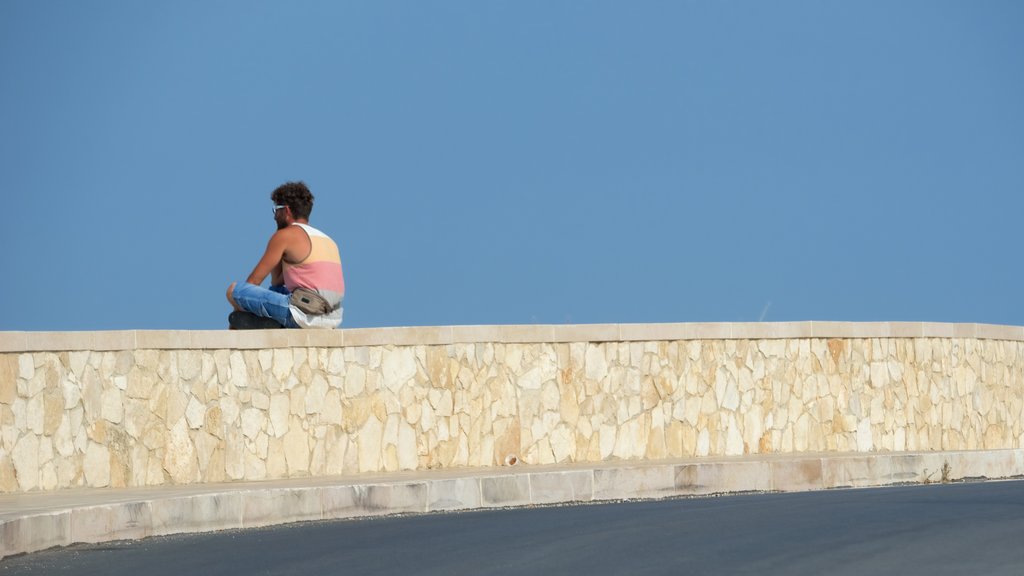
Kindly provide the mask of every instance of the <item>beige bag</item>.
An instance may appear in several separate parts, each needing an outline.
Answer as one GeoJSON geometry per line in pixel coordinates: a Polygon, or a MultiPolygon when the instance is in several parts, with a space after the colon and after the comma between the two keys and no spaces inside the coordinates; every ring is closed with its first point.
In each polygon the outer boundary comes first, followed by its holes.
{"type": "Polygon", "coordinates": [[[306,314],[321,315],[327,314],[335,310],[324,298],[315,292],[304,288],[297,288],[291,293],[290,300],[291,304],[306,314]]]}

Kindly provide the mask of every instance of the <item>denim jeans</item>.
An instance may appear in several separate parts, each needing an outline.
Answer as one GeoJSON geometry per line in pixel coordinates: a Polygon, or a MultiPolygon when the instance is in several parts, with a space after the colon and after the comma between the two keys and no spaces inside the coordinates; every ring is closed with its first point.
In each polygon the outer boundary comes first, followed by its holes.
{"type": "Polygon", "coordinates": [[[236,303],[243,309],[258,316],[270,318],[276,321],[286,328],[299,328],[292,316],[290,308],[290,292],[283,286],[272,286],[268,289],[245,282],[237,282],[232,295],[236,303]]]}

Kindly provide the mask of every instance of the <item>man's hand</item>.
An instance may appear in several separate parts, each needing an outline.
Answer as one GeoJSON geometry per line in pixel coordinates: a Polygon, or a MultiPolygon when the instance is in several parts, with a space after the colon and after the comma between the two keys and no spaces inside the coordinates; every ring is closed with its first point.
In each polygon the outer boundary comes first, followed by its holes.
{"type": "Polygon", "coordinates": [[[236,311],[241,311],[242,309],[235,301],[233,297],[233,293],[236,283],[232,282],[228,288],[226,293],[227,299],[232,306],[236,311]]]}

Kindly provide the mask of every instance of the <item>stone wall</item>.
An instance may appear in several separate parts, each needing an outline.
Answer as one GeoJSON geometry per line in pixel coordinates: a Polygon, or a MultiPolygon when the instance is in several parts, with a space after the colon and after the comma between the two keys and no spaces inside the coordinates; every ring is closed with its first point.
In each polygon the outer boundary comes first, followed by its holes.
{"type": "Polygon", "coordinates": [[[985,325],[788,323],[772,324],[529,326],[310,331],[222,332],[0,333],[0,492],[51,490],[82,486],[115,487],[370,473],[437,468],[500,466],[511,456],[525,465],[766,453],[909,451],[1020,448],[1024,437],[1024,328],[985,325]]]}

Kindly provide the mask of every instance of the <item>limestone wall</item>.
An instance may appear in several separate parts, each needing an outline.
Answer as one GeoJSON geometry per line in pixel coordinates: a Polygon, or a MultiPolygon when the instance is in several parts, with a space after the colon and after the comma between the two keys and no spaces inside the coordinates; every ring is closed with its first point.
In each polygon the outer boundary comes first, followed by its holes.
{"type": "Polygon", "coordinates": [[[433,468],[499,466],[512,454],[524,465],[760,453],[939,450],[1021,448],[1024,437],[1024,328],[986,325],[789,323],[785,324],[715,324],[459,327],[312,331],[220,332],[0,333],[0,492],[51,490],[80,486],[113,487],[368,473],[433,468]]]}

